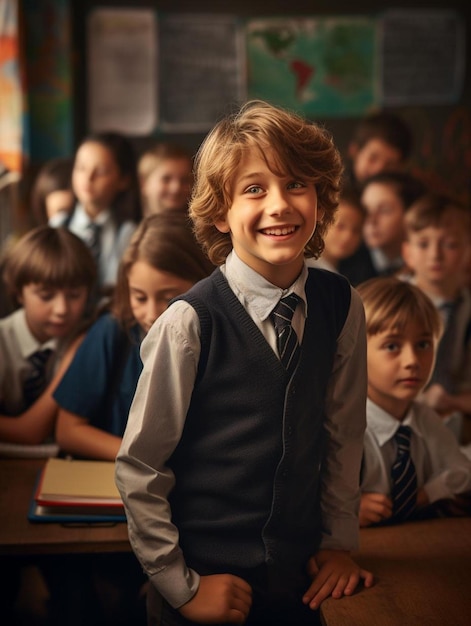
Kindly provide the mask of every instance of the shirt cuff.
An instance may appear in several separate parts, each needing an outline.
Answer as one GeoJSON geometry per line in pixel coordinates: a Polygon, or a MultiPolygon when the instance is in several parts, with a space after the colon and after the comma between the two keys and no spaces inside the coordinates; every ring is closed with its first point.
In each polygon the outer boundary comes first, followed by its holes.
{"type": "Polygon", "coordinates": [[[151,582],[163,597],[173,608],[177,609],[190,600],[196,593],[199,586],[200,576],[193,570],[187,567],[182,557],[175,560],[155,574],[150,577],[151,582]]]}

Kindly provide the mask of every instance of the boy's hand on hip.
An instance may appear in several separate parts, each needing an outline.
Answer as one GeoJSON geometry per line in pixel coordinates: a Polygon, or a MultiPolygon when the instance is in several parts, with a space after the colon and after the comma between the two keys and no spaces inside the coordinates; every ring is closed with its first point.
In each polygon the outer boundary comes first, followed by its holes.
{"type": "Polygon", "coordinates": [[[216,574],[218,575],[201,576],[198,590],[192,599],[179,608],[179,612],[186,618],[197,623],[226,623],[243,624],[246,620],[252,604],[252,590],[249,584],[241,578],[230,574],[216,574]]]}
{"type": "Polygon", "coordinates": [[[303,598],[303,602],[313,609],[318,609],[322,601],[329,597],[339,598],[345,595],[351,595],[362,579],[366,588],[373,586],[373,573],[360,568],[351,558],[349,552],[338,550],[320,550],[315,557],[311,557],[308,564],[308,573],[313,577],[313,581],[303,598]]]}

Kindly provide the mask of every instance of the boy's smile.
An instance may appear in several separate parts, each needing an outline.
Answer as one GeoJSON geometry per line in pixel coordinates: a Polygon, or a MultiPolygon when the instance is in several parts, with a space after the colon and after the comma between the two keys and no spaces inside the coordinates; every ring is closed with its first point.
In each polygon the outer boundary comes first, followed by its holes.
{"type": "Polygon", "coordinates": [[[304,248],[314,233],[318,221],[323,215],[317,210],[317,191],[312,181],[297,179],[288,174],[280,176],[272,171],[274,160],[268,148],[265,154],[268,160],[268,165],[258,149],[253,148],[248,150],[241,160],[233,181],[232,192],[232,203],[224,218],[218,221],[215,225],[221,232],[230,233],[233,247],[239,258],[269,281],[282,288],[286,288],[293,283],[301,271],[304,261],[304,248]]]}
{"type": "Polygon", "coordinates": [[[402,419],[407,411],[411,402],[416,398],[428,381],[431,373],[434,361],[434,340],[431,332],[427,332],[417,321],[409,323],[403,331],[391,327],[368,337],[367,345],[368,375],[368,397],[379,406],[398,419],[402,419]]]}

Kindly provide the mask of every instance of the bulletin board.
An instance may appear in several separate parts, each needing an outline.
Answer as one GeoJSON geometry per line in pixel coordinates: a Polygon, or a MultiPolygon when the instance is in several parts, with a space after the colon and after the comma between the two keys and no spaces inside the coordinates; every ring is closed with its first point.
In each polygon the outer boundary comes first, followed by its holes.
{"type": "Polygon", "coordinates": [[[163,13],[151,8],[97,8],[90,12],[87,25],[88,75],[88,117],[93,131],[111,127],[137,136],[161,132],[206,132],[231,107],[247,99],[260,98],[316,118],[358,118],[376,107],[392,106],[457,104],[464,82],[465,30],[458,14],[449,9],[395,10],[374,17],[353,15],[243,18],[229,14],[163,13]]]}

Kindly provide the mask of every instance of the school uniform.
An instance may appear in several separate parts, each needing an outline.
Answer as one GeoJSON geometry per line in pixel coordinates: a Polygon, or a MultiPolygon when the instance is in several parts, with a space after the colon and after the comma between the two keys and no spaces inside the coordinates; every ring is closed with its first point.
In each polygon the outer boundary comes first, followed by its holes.
{"type": "Polygon", "coordinates": [[[27,323],[24,309],[20,308],[8,316],[0,320],[0,413],[13,416],[20,414],[27,408],[24,392],[25,381],[33,368],[28,359],[38,350],[50,349],[55,353],[47,362],[45,373],[45,384],[51,379],[59,357],[65,347],[55,339],[51,339],[42,344],[32,335],[27,323]]]}
{"type": "Polygon", "coordinates": [[[53,396],[61,408],[87,419],[91,425],[118,436],[122,437],[133,397],[142,368],[142,362],[139,354],[142,332],[137,324],[128,331],[123,329],[116,318],[110,314],[103,314],[89,329],[74,358],[55,391],[53,396]]]}
{"type": "MultiPolygon", "coordinates": [[[[257,592],[276,593],[281,583],[293,607],[293,593],[301,611],[301,596],[310,583],[300,563],[319,548],[349,550],[358,547],[358,475],[363,444],[366,375],[363,307],[359,298],[344,279],[329,272],[305,268],[290,290],[283,290],[269,283],[231,252],[224,265],[169,307],[149,331],[141,350],[144,366],[117,461],[117,481],[127,508],[130,539],[153,585],[173,608],[188,602],[198,588],[199,574],[225,571],[244,576],[257,592]],[[294,291],[302,300],[293,317],[293,326],[301,342],[301,358],[292,380],[287,380],[278,357],[275,332],[269,315],[280,298],[294,291]],[[334,309],[329,298],[338,296],[341,281],[349,298],[334,309]],[[316,341],[324,331],[328,349],[313,356],[316,341]],[[232,484],[245,501],[233,502],[227,484],[232,484]],[[319,279],[318,300],[305,297],[319,279]],[[314,525],[305,544],[306,518],[314,525]],[[254,528],[260,531],[266,521],[266,544],[254,528]],[[133,493],[153,495],[135,502],[133,493]],[[314,495],[321,482],[323,490],[320,500],[314,495]],[[154,364],[164,361],[167,366],[166,372],[154,364]],[[313,470],[306,483],[299,476],[309,474],[313,470]],[[185,473],[185,458],[192,470],[185,473]],[[218,425],[206,430],[215,418],[218,425]],[[302,421],[306,436],[297,427],[302,421]],[[138,472],[133,458],[140,458],[138,472]],[[211,485],[210,495],[203,485],[211,485]]],[[[283,593],[275,602],[283,603],[283,593]]]]}
{"type": "Polygon", "coordinates": [[[471,461],[460,450],[457,440],[433,409],[417,401],[413,402],[404,420],[400,422],[369,399],[367,399],[367,425],[364,444],[364,457],[362,469],[361,488],[362,492],[381,493],[389,496],[391,492],[391,468],[395,460],[397,448],[394,437],[400,424],[411,427],[411,456],[414,463],[417,476],[417,488],[424,488],[431,504],[442,499],[448,499],[471,490],[471,461]]]}
{"type": "Polygon", "coordinates": [[[82,239],[88,246],[89,238],[88,228],[93,223],[100,227],[99,242],[98,247],[99,251],[98,264],[98,285],[103,286],[112,286],[116,283],[119,264],[133,234],[137,226],[134,221],[127,221],[120,225],[116,223],[111,209],[100,212],[93,221],[79,202],[75,207],[71,215],[64,215],[61,223],[54,225],[65,227],[82,239]]]}

